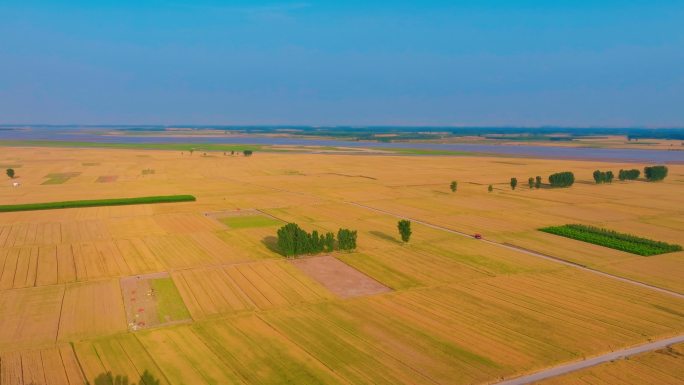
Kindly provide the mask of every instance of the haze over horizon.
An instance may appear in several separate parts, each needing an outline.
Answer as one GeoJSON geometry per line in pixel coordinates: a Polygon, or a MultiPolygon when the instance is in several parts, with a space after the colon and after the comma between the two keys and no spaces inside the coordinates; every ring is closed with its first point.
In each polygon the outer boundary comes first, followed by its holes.
{"type": "Polygon", "coordinates": [[[357,2],[231,2],[209,1],[91,2],[79,1],[49,2],[8,0],[0,5],[0,124],[117,124],[438,126],[684,127],[684,3],[675,1],[555,1],[495,1],[357,2]]]}

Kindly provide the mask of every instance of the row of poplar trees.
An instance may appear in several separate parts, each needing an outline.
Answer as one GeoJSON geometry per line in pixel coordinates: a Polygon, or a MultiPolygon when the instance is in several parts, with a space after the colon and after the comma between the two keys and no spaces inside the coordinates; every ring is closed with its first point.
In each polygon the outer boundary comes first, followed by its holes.
{"type": "Polygon", "coordinates": [[[337,242],[334,234],[331,231],[320,235],[316,229],[310,233],[304,230],[295,223],[289,223],[281,227],[277,232],[277,245],[280,252],[287,257],[291,257],[308,254],[315,254],[323,252],[331,252],[336,249],[343,250],[352,250],[356,248],[357,231],[340,228],[337,234],[337,242]]]}

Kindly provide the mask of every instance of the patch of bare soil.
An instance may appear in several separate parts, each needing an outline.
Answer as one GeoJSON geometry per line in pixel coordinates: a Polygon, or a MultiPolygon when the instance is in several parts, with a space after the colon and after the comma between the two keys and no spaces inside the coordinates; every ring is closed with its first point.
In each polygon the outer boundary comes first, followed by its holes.
{"type": "Polygon", "coordinates": [[[206,216],[217,220],[222,218],[244,216],[263,215],[263,213],[257,210],[253,209],[239,209],[235,210],[225,210],[223,211],[207,212],[203,214],[206,216]]]}
{"type": "Polygon", "coordinates": [[[377,281],[346,264],[331,256],[320,256],[322,257],[305,258],[292,261],[292,264],[304,273],[318,282],[335,294],[342,298],[349,298],[384,293],[392,290],[377,281]]]}
{"type": "Polygon", "coordinates": [[[127,321],[129,330],[133,331],[162,325],[157,314],[157,299],[151,284],[151,280],[161,278],[168,278],[169,274],[164,272],[124,277],[120,281],[124,302],[127,321]]]}
{"type": "Polygon", "coordinates": [[[118,178],[118,176],[116,175],[110,175],[108,176],[99,176],[96,181],[98,183],[108,183],[115,182],[118,178]]]}

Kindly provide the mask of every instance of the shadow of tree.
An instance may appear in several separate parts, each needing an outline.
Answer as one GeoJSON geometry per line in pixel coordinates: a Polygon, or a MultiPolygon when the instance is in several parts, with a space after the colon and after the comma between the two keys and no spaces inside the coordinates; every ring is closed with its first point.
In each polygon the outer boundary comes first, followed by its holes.
{"type": "Polygon", "coordinates": [[[380,238],[384,240],[399,244],[403,244],[399,240],[385,233],[378,231],[370,231],[370,234],[380,238]]]}
{"type": "Polygon", "coordinates": [[[93,385],[160,385],[160,380],[156,379],[152,374],[145,370],[137,382],[130,382],[127,376],[123,376],[119,375],[114,376],[111,372],[102,373],[95,378],[93,385]]]}
{"type": "MultiPolygon", "coordinates": [[[[110,372],[102,373],[97,376],[92,384],[90,382],[86,382],[87,385],[160,385],[160,380],[146,370],[145,370],[139,378],[138,382],[130,382],[127,376],[118,375],[114,375],[110,372]]],[[[32,382],[26,385],[38,385],[32,382]]]]}
{"type": "Polygon", "coordinates": [[[282,254],[281,253],[277,245],[277,238],[274,236],[266,236],[268,237],[264,237],[261,241],[262,244],[266,246],[269,250],[278,254],[282,254]]]}

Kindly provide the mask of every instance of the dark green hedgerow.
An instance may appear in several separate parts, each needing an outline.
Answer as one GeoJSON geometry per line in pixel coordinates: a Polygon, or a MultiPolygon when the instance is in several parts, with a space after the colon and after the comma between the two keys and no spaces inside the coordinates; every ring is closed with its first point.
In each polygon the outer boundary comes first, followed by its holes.
{"type": "Polygon", "coordinates": [[[652,240],[596,227],[578,224],[568,224],[568,225],[548,227],[539,229],[541,231],[582,241],[607,247],[639,255],[646,256],[661,254],[670,252],[681,251],[682,246],[652,240]]]}
{"type": "Polygon", "coordinates": [[[0,212],[28,211],[35,210],[44,210],[70,208],[92,207],[103,206],[132,205],[139,204],[162,203],[184,202],[197,200],[193,195],[170,195],[168,196],[155,196],[128,198],[102,199],[54,202],[34,203],[10,205],[0,205],[0,212]]]}

